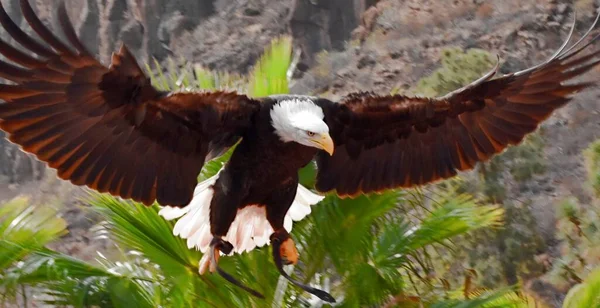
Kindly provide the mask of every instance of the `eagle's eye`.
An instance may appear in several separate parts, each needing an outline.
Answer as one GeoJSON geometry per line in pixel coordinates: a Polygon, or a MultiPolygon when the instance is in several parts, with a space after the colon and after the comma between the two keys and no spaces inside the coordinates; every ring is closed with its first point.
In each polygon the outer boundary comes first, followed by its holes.
{"type": "Polygon", "coordinates": [[[311,131],[306,131],[306,134],[310,137],[316,136],[315,135],[315,133],[311,131]]]}

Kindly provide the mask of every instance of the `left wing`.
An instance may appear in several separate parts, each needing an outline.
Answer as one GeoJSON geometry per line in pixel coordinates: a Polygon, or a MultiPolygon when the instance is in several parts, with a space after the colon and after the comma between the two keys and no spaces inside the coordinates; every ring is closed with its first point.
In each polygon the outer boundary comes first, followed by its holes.
{"type": "Polygon", "coordinates": [[[131,54],[125,47],[113,55],[110,67],[106,67],[94,59],[78,39],[68,18],[63,0],[58,8],[60,25],[69,44],[62,43],[38,18],[27,0],[20,0],[23,15],[28,23],[43,41],[38,41],[21,30],[9,17],[0,1],[0,23],[9,35],[23,47],[39,56],[35,58],[0,40],[0,53],[15,64],[0,61],[0,76],[14,83],[0,85],[0,128],[7,133],[9,139],[57,171],[58,176],[77,185],[85,185],[93,189],[151,205],[155,200],[162,205],[185,206],[192,198],[198,175],[206,159],[218,154],[236,142],[250,125],[253,114],[260,109],[260,102],[235,93],[172,93],[157,91],[131,54]]]}
{"type": "Polygon", "coordinates": [[[325,118],[335,145],[334,156],[319,153],[317,157],[318,172],[316,187],[321,192],[335,190],[341,196],[349,196],[401,187],[412,187],[451,177],[459,171],[472,169],[479,162],[486,161],[509,146],[520,143],[527,134],[532,132],[557,109],[571,100],[571,95],[597,83],[578,83],[567,85],[563,82],[580,76],[600,63],[598,51],[582,56],[582,51],[599,37],[594,37],[586,43],[582,43],[598,22],[598,17],[588,32],[570,48],[566,48],[573,34],[573,28],[565,44],[546,62],[526,70],[493,79],[497,68],[473,83],[440,98],[415,98],[398,95],[392,96],[377,96],[367,93],[351,94],[338,105],[324,100],[319,102],[325,112],[325,118]]]}

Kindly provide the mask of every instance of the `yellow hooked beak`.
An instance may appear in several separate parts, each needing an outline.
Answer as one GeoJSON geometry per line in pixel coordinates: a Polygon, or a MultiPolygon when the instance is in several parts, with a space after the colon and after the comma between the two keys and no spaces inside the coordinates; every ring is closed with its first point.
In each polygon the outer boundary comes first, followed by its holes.
{"type": "Polygon", "coordinates": [[[328,133],[324,133],[319,135],[318,134],[313,137],[311,141],[317,145],[317,146],[325,151],[331,155],[333,155],[334,151],[334,143],[332,139],[328,133]]]}

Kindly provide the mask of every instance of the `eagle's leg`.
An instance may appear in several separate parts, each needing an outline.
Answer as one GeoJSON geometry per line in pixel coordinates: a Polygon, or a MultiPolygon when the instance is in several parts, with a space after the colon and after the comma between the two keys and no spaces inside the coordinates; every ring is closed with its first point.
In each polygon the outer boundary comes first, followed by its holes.
{"type": "Polygon", "coordinates": [[[210,206],[210,214],[211,234],[214,236],[210,243],[208,252],[201,261],[200,272],[205,271],[207,267],[212,272],[216,272],[226,280],[252,294],[260,298],[265,298],[261,293],[248,287],[226,272],[219,267],[218,262],[220,251],[226,255],[231,253],[234,247],[231,243],[223,239],[227,234],[236,216],[239,203],[238,194],[227,194],[226,191],[232,191],[232,189],[224,186],[224,182],[230,185],[237,184],[228,178],[229,174],[224,171],[213,187],[214,193],[210,206]]]}
{"type": "Polygon", "coordinates": [[[297,191],[298,180],[291,178],[283,186],[276,190],[275,190],[266,203],[266,209],[267,219],[275,231],[270,237],[271,243],[277,243],[279,248],[275,249],[273,245],[274,253],[277,251],[285,265],[293,264],[297,264],[298,260],[298,253],[293,240],[284,226],[285,217],[293,202],[297,191]]]}
{"type": "Polygon", "coordinates": [[[227,255],[233,250],[233,245],[229,242],[224,240],[220,237],[214,237],[211,241],[209,250],[211,255],[210,258],[210,272],[215,272],[217,269],[218,260],[221,252],[227,255]]]}
{"type": "Polygon", "coordinates": [[[282,260],[285,265],[297,264],[299,256],[293,240],[289,234],[286,229],[282,228],[273,233],[270,237],[271,242],[275,242],[280,243],[279,252],[282,260]]]}
{"type": "Polygon", "coordinates": [[[204,270],[207,268],[212,272],[217,271],[217,263],[219,259],[219,252],[223,252],[225,255],[230,254],[234,247],[231,243],[223,239],[227,234],[237,214],[237,209],[240,202],[238,194],[229,194],[225,191],[231,191],[230,187],[226,187],[227,184],[238,184],[230,180],[230,175],[225,169],[220,175],[213,186],[214,194],[210,202],[210,228],[213,238],[209,246],[209,252],[211,255],[207,260],[204,270]]]}
{"type": "Polygon", "coordinates": [[[283,257],[287,254],[288,261],[290,261],[290,256],[295,256],[297,262],[297,252],[295,246],[288,233],[285,229],[279,229],[272,234],[271,239],[271,243],[273,250],[273,259],[281,275],[287,279],[287,280],[306,291],[318,297],[324,301],[332,303],[336,302],[334,297],[322,290],[305,285],[291,278],[283,269],[283,257]]]}
{"type": "Polygon", "coordinates": [[[285,217],[295,198],[298,183],[296,178],[296,181],[291,181],[284,187],[272,195],[267,205],[267,219],[275,231],[270,237],[272,248],[272,254],[274,262],[281,275],[289,281],[297,286],[327,302],[335,303],[335,299],[327,292],[303,284],[293,279],[283,269],[285,259],[285,264],[296,264],[298,261],[298,253],[296,249],[295,244],[290,235],[284,226],[285,217]],[[287,204],[287,206],[282,206],[282,204],[287,204]]]}

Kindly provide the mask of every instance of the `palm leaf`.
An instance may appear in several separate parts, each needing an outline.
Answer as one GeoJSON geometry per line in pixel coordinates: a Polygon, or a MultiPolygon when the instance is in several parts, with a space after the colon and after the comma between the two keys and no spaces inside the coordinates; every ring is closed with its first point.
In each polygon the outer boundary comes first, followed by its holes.
{"type": "Polygon", "coordinates": [[[8,272],[4,282],[23,285],[35,286],[39,288],[41,293],[47,298],[44,302],[54,305],[67,305],[78,307],[100,306],[105,307],[154,307],[150,294],[140,284],[138,278],[121,275],[62,254],[43,249],[35,252],[21,264],[8,272]]]}
{"type": "Polygon", "coordinates": [[[568,293],[565,299],[563,304],[563,308],[577,308],[592,307],[596,308],[600,307],[600,268],[597,268],[588,275],[584,282],[573,287],[568,293]]]}
{"type": "Polygon", "coordinates": [[[30,205],[27,198],[19,197],[5,204],[0,209],[0,231],[2,235],[0,242],[3,248],[0,252],[0,288],[3,294],[14,298],[22,286],[35,287],[39,289],[39,293],[46,295],[46,302],[50,304],[80,307],[95,305],[110,307],[126,304],[130,307],[153,307],[143,291],[136,282],[128,278],[91,265],[82,261],[46,249],[45,245],[66,233],[66,222],[57,216],[57,209],[50,206],[30,205]]]}
{"type": "Polygon", "coordinates": [[[64,220],[57,217],[57,210],[50,206],[35,206],[29,205],[29,200],[24,197],[18,197],[9,202],[4,204],[0,209],[0,244],[3,248],[0,252],[0,270],[9,266],[31,252],[42,247],[66,233],[66,224],[64,220]]]}
{"type": "Polygon", "coordinates": [[[415,250],[454,237],[485,227],[497,227],[501,225],[504,212],[501,207],[494,205],[479,205],[472,195],[464,194],[447,195],[437,199],[438,207],[432,211],[430,215],[423,220],[414,232],[407,238],[408,242],[404,247],[415,250]]]}
{"type": "Polygon", "coordinates": [[[256,64],[250,77],[249,94],[256,97],[278,94],[284,94],[289,93],[288,80],[287,72],[292,62],[292,38],[289,36],[283,36],[272,41],[271,45],[266,50],[264,55],[256,64]]]}
{"type": "Polygon", "coordinates": [[[57,217],[57,210],[49,206],[35,206],[29,205],[29,200],[24,197],[18,197],[2,205],[0,209],[0,244],[2,248],[0,251],[0,271],[5,270],[24,257],[37,250],[66,233],[66,224],[64,220],[57,217]]]}
{"type": "Polygon", "coordinates": [[[477,297],[472,299],[455,299],[437,302],[429,306],[432,308],[528,308],[527,303],[517,296],[515,297],[513,292],[513,288],[505,288],[500,290],[484,292],[477,297]]]}
{"type": "MultiPolygon", "coordinates": [[[[221,277],[214,275],[202,276],[198,275],[198,263],[201,256],[200,252],[188,248],[184,240],[172,234],[173,224],[158,215],[159,206],[146,207],[142,204],[122,201],[110,196],[94,193],[89,203],[102,214],[107,221],[105,226],[115,241],[121,246],[139,252],[159,268],[159,272],[164,278],[163,285],[165,289],[178,294],[190,305],[195,302],[201,304],[203,298],[211,298],[213,304],[228,306],[240,304],[249,305],[255,300],[241,290],[227,284],[221,277]]],[[[224,258],[221,263],[224,268],[229,269],[237,265],[235,258],[224,258]]],[[[251,274],[242,273],[249,279],[248,283],[253,283],[251,274]]]]}
{"type": "Polygon", "coordinates": [[[14,299],[17,295],[22,284],[14,279],[13,271],[18,268],[20,262],[30,254],[42,248],[47,244],[57,239],[66,232],[66,225],[65,221],[57,217],[57,210],[49,206],[34,206],[29,204],[28,198],[22,197],[18,197],[0,206],[0,213],[0,256],[0,290],[4,297],[10,299],[14,299]]]}

